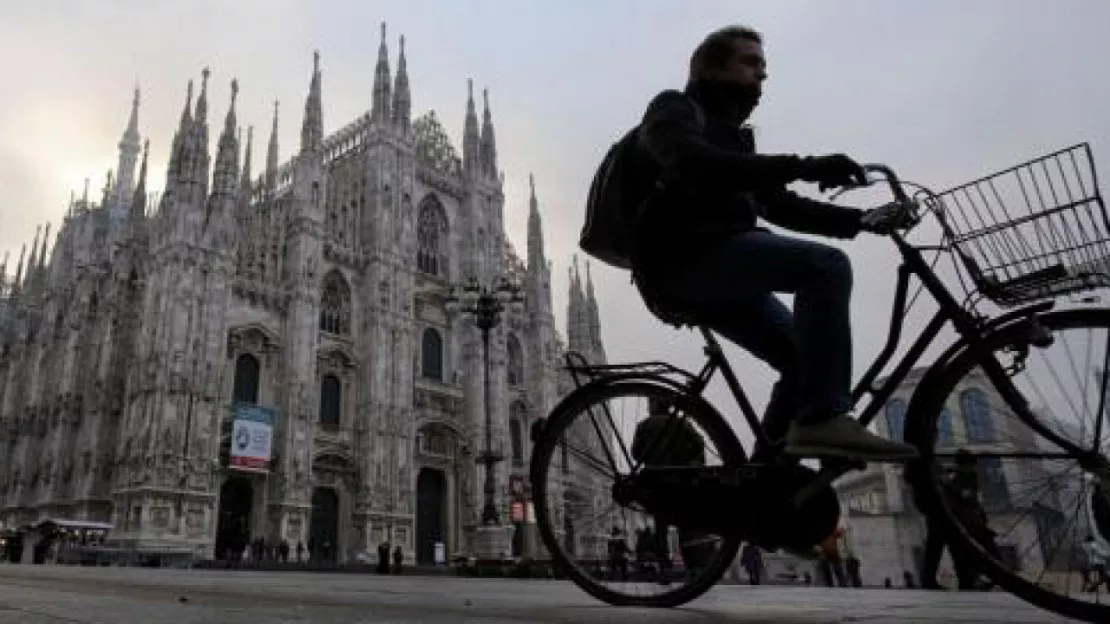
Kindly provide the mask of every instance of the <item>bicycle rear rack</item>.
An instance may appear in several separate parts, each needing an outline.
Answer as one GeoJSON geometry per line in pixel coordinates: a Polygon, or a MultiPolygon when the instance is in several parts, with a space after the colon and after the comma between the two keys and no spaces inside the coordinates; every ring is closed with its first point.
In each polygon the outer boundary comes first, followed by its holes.
{"type": "Polygon", "coordinates": [[[606,377],[659,376],[676,376],[682,378],[686,384],[695,382],[697,377],[687,371],[662,361],[647,361],[616,364],[590,364],[584,355],[576,351],[567,351],[564,357],[566,363],[565,367],[570,373],[577,388],[597,379],[606,377]]]}

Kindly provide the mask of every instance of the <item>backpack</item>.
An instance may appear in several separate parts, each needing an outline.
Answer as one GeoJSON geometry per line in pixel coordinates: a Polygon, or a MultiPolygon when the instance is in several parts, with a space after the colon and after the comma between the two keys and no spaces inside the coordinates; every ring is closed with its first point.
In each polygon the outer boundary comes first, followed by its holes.
{"type": "MultiPolygon", "coordinates": [[[[639,124],[610,147],[596,170],[587,196],[585,221],[580,236],[579,247],[592,257],[620,269],[630,269],[635,224],[648,200],[664,186],[659,169],[638,147],[639,124]]],[[[704,110],[690,98],[699,126],[705,126],[704,110]]]]}

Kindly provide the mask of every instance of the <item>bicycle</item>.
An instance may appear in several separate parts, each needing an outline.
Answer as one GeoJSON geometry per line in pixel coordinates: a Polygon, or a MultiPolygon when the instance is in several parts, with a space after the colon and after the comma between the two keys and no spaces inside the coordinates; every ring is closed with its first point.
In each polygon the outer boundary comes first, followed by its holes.
{"type": "MultiPolygon", "coordinates": [[[[993,583],[1037,606],[1080,620],[1110,622],[1110,606],[1055,592],[1061,582],[1069,589],[1075,573],[1074,543],[1062,537],[1061,496],[1088,483],[1110,492],[1110,463],[1101,443],[1110,348],[1102,356],[1093,446],[1071,440],[1057,429],[1073,430],[1072,424],[1052,421],[1064,403],[1025,389],[1018,374],[1041,371],[1039,361],[1056,362],[1041,352],[1065,343],[1068,330],[1110,330],[1110,307],[1089,307],[1097,298],[1075,298],[1110,284],[1110,223],[1098,188],[1090,148],[1082,143],[939,194],[901,179],[886,165],[867,165],[868,187],[884,181],[896,200],[909,201],[906,185],[916,188],[915,227],[928,212],[935,217],[943,238],[938,246],[913,245],[901,232],[889,236],[901,256],[887,340],[852,392],[856,406],[868,394],[858,419],[868,426],[886,406],[888,427],[898,425],[890,407],[910,374],[917,380],[904,415],[904,439],[919,448],[920,458],[904,465],[904,476],[920,512],[936,519],[949,535],[949,545],[971,552],[980,569],[993,583]],[[1035,509],[1038,553],[983,542],[984,526],[963,526],[968,514],[945,495],[941,477],[956,450],[975,451],[976,467],[985,477],[981,493],[993,533],[1012,520],[1019,535],[1031,532],[1029,520],[1017,511],[1035,509]],[[1060,463],[1075,460],[1087,477],[1048,484],[1055,499],[1033,505],[1014,493],[1015,475],[1063,478],[1060,463]],[[923,291],[931,295],[938,309],[885,378],[879,379],[901,345],[906,313],[923,291]],[[913,368],[947,326],[956,331],[957,338],[919,375],[913,368]],[[1001,406],[1001,420],[989,422],[1015,436],[1011,442],[984,433],[983,405],[1001,406]],[[948,254],[965,295],[962,303],[936,270],[938,260],[948,254]],[[956,433],[947,404],[953,391],[959,391],[964,428],[956,433]],[[1025,572],[1039,561],[1045,570],[1034,579],[1025,572]],[[1069,309],[1054,309],[1065,295],[1077,305],[1069,309]],[[908,296],[911,277],[920,283],[913,297],[908,296]],[[992,314],[983,310],[991,305],[1012,310],[992,314]],[[1018,471],[1017,462],[1028,459],[1033,465],[1018,471]],[[1009,506],[995,505],[1004,490],[1009,506]],[[994,480],[1009,476],[1001,491],[994,480]]],[[[672,607],[700,597],[722,578],[745,539],[765,548],[817,556],[832,549],[842,515],[834,481],[867,467],[857,462],[825,461],[818,471],[789,456],[768,436],[712,330],[698,323],[697,313],[682,313],[657,302],[648,306],[657,317],[676,328],[696,327],[705,343],[706,364],[695,374],[659,361],[593,365],[569,352],[565,364],[577,387],[533,426],[530,472],[538,526],[543,544],[563,573],[589,594],[612,605],[672,607]],[[771,449],[766,461],[754,464],[726,418],[703,396],[707,385],[719,371],[758,445],[771,449]],[[635,427],[640,436],[631,453],[608,403],[618,400],[649,404],[654,413],[635,427]],[[664,444],[695,431],[702,443],[702,455],[686,453],[687,459],[666,461],[664,444]],[[632,524],[639,539],[634,552],[627,548],[619,517],[632,524]],[[610,587],[619,581],[657,594],[637,595],[610,587]],[[598,513],[603,494],[611,494],[615,504],[598,513]],[[597,516],[601,529],[582,529],[591,514],[597,516]],[[709,445],[717,448],[714,458],[706,459],[709,445]],[[633,556],[645,565],[627,566],[633,556]]],[[[1064,401],[1074,401],[1075,393],[1064,391],[1064,401]]]]}

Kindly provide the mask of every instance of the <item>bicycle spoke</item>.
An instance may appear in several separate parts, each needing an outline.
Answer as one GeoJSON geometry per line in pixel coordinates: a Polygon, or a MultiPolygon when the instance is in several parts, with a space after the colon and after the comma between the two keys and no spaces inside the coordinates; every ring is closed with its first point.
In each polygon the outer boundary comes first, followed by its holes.
{"type": "Polygon", "coordinates": [[[1110,370],[1110,332],[1108,332],[1104,353],[1102,369],[1103,373],[1100,387],[1098,407],[1095,414],[1095,429],[1092,441],[1092,450],[1097,452],[1101,449],[1101,445],[1103,426],[1104,421],[1107,417],[1105,411],[1109,376],[1105,373],[1110,370]]]}
{"type": "MultiPolygon", "coordinates": [[[[694,410],[690,419],[646,410],[652,398],[695,402],[659,385],[622,383],[594,388],[564,413],[550,417],[549,430],[537,441],[533,456],[534,489],[537,500],[537,520],[544,543],[572,580],[591,594],[614,604],[667,606],[684,602],[707,590],[725,570],[738,548],[737,539],[716,535],[695,535],[682,528],[680,511],[657,497],[644,498],[634,489],[644,449],[669,454],[676,466],[690,467],[689,447],[675,446],[685,436],[694,435],[701,447],[699,465],[727,455],[725,448],[730,433],[723,418],[694,410]],[[681,430],[670,430],[665,440],[654,440],[659,429],[646,426],[654,417],[686,423],[681,430]],[[559,452],[564,458],[560,465],[554,462],[559,452]],[[646,445],[639,438],[645,436],[653,443],[646,445]]],[[[653,468],[666,470],[671,463],[656,458],[653,468]]],[[[742,455],[731,459],[735,464],[743,461],[742,455]]]]}
{"type": "Polygon", "coordinates": [[[1020,346],[1021,332],[1013,331],[1020,344],[1011,350],[1008,343],[995,344],[998,353],[1010,353],[1009,381],[1026,402],[1009,403],[1001,398],[970,357],[953,366],[945,384],[945,404],[958,404],[962,421],[950,415],[955,430],[938,437],[935,423],[928,443],[935,447],[929,457],[935,474],[942,475],[932,487],[948,520],[962,529],[961,536],[995,581],[1042,606],[1066,607],[1068,613],[1089,619],[1094,612],[1105,622],[1110,618],[1110,607],[1099,605],[1096,597],[1085,591],[1083,543],[1089,533],[1110,537],[1110,522],[1094,525],[1090,487],[1099,481],[1089,473],[1091,449],[1102,452],[1106,414],[1106,372],[1110,349],[1110,310],[1047,313],[1042,319],[1054,340],[1047,344],[1020,346]],[[975,402],[965,397],[980,387],[987,398],[975,402]],[[959,498],[954,492],[971,492],[973,498],[959,498]]]}

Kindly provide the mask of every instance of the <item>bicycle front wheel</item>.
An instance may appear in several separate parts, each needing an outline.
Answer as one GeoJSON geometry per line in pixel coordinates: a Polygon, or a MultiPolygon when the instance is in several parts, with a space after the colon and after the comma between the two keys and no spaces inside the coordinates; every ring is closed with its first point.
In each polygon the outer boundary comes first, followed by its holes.
{"type": "Polygon", "coordinates": [[[671,607],[687,603],[712,588],[732,563],[739,547],[738,538],[690,530],[669,513],[658,513],[620,493],[621,486],[645,457],[656,466],[742,465],[745,453],[725,420],[707,401],[649,379],[593,382],[580,389],[550,415],[532,451],[531,476],[537,524],[543,543],[560,570],[587,593],[609,604],[621,606],[671,607]]]}
{"type": "MultiPolygon", "coordinates": [[[[907,439],[921,450],[922,461],[911,474],[918,506],[932,520],[933,530],[945,535],[954,578],[965,589],[975,588],[980,573],[1026,601],[1064,616],[1092,622],[1110,622],[1110,587],[1089,591],[1087,541],[1110,542],[1110,518],[1105,510],[1107,487],[1091,469],[1107,458],[1110,422],[1107,418],[1106,374],[1110,360],[1110,309],[1077,309],[1052,312],[996,330],[985,337],[987,346],[1007,370],[1011,381],[1031,407],[1026,415],[1018,414],[987,378],[970,350],[954,358],[915,407],[907,424],[907,439]]],[[[924,549],[925,575],[935,574],[940,551],[924,549]]]]}

